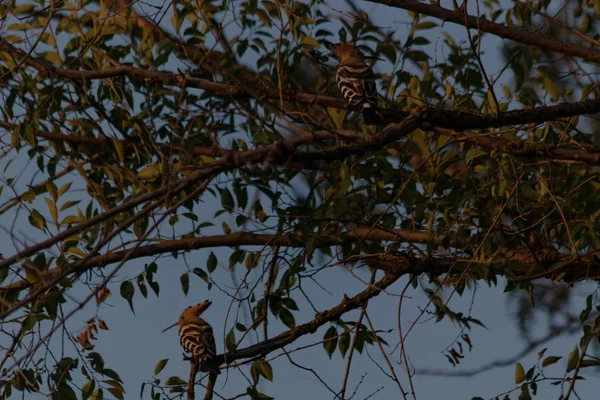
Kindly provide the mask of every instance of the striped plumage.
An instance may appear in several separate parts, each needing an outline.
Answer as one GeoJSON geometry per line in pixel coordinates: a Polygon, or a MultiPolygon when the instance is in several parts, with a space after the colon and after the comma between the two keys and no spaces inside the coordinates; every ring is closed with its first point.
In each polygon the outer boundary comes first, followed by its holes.
{"type": "Polygon", "coordinates": [[[377,103],[378,95],[373,70],[365,63],[365,56],[359,48],[350,43],[339,44],[331,45],[330,48],[335,55],[340,58],[340,63],[337,70],[336,77],[336,82],[344,97],[353,107],[361,109],[362,111],[365,124],[369,125],[373,125],[381,123],[381,117],[377,111],[377,103]]]}
{"type": "Polygon", "coordinates": [[[191,354],[191,358],[199,365],[199,371],[212,373],[216,374],[220,373],[216,359],[216,350],[215,341],[212,328],[206,321],[199,317],[201,313],[207,309],[212,303],[208,300],[194,306],[187,307],[182,313],[178,321],[175,325],[179,325],[179,337],[180,343],[186,352],[191,354]]]}

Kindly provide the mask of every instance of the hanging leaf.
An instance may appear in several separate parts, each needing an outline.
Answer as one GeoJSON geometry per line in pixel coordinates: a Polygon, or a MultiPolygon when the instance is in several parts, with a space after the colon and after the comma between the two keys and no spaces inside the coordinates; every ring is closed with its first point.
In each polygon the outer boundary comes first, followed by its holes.
{"type": "Polygon", "coordinates": [[[135,293],[135,289],[133,285],[130,281],[123,281],[120,287],[120,293],[123,298],[126,299],[133,313],[135,314],[132,301],[134,293],[135,293]]]}

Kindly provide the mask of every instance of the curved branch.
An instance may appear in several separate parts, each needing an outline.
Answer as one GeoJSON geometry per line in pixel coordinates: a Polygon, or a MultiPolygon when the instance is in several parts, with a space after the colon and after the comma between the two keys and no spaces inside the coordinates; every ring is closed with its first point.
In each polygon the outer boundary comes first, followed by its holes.
{"type": "Polygon", "coordinates": [[[74,70],[57,67],[39,58],[34,57],[19,49],[0,36],[0,49],[5,51],[22,61],[26,65],[35,69],[45,77],[66,79],[78,81],[96,80],[126,76],[134,80],[140,80],[146,82],[159,82],[167,86],[188,87],[200,89],[222,96],[232,98],[246,98],[260,96],[261,98],[280,99],[287,101],[345,109],[350,109],[349,103],[344,99],[296,92],[288,90],[280,90],[272,88],[254,88],[250,91],[239,85],[231,85],[213,82],[209,80],[189,77],[182,74],[176,74],[168,72],[152,71],[127,65],[122,65],[95,71],[74,70]]]}
{"type": "MultiPolygon", "coordinates": [[[[4,50],[47,77],[77,80],[91,80],[125,76],[151,82],[160,82],[167,86],[190,87],[201,89],[226,97],[256,97],[302,103],[342,109],[350,109],[349,103],[344,99],[283,90],[263,88],[253,88],[249,91],[241,87],[218,83],[207,80],[188,77],[168,72],[151,71],[131,66],[121,66],[95,71],[87,71],[71,70],[57,67],[45,61],[27,54],[0,37],[0,50],[4,50]]],[[[562,103],[557,105],[540,107],[532,109],[503,112],[496,115],[486,115],[473,112],[430,108],[420,113],[418,120],[434,127],[453,129],[459,131],[471,129],[497,128],[502,126],[545,122],[558,119],[600,112],[600,98],[572,103],[562,103]]],[[[411,113],[390,109],[381,109],[388,120],[405,122],[410,119],[411,113]]],[[[385,141],[382,135],[377,135],[379,141],[385,141]]],[[[429,7],[433,7],[421,3],[417,3],[429,7]]]]}
{"type": "MultiPolygon", "coordinates": [[[[237,232],[231,234],[163,241],[159,243],[145,246],[140,246],[128,255],[128,260],[180,251],[208,248],[240,246],[261,246],[270,245],[288,247],[303,247],[308,239],[300,233],[295,233],[286,235],[262,234],[254,234],[247,232],[237,232]]],[[[360,228],[336,235],[316,235],[315,240],[315,246],[319,248],[335,246],[350,242],[367,240],[372,241],[382,241],[418,243],[434,243],[438,245],[445,243],[451,246],[458,242],[462,246],[466,245],[466,241],[460,239],[456,240],[447,235],[439,235],[431,237],[427,232],[400,230],[391,231],[378,228],[360,228]]],[[[104,267],[122,261],[130,250],[125,250],[92,257],[84,263],[74,266],[58,268],[40,272],[39,276],[44,281],[52,280],[60,276],[83,272],[98,267],[104,267]]],[[[25,279],[0,288],[0,296],[5,296],[9,293],[22,290],[34,285],[25,279]]]]}
{"type": "Polygon", "coordinates": [[[515,28],[489,21],[489,20],[465,14],[464,10],[451,10],[440,6],[435,3],[425,3],[414,0],[366,0],[370,2],[386,5],[390,7],[399,8],[440,19],[445,22],[447,21],[464,26],[492,34],[499,37],[513,40],[517,42],[538,47],[549,51],[561,53],[580,58],[587,61],[595,63],[600,63],[600,52],[593,48],[588,48],[574,44],[563,42],[552,37],[538,32],[530,32],[524,29],[515,28]]]}

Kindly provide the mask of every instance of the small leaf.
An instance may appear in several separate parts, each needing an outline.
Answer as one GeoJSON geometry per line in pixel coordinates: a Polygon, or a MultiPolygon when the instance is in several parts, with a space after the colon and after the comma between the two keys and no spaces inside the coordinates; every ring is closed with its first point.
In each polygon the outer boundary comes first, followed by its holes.
{"type": "Polygon", "coordinates": [[[316,48],[319,48],[321,45],[318,41],[310,36],[304,36],[302,39],[302,43],[309,46],[316,48]]]}
{"type": "Polygon", "coordinates": [[[180,280],[183,292],[186,297],[189,291],[189,275],[190,274],[186,273],[182,275],[181,274],[180,280]]]}
{"type": "Polygon", "coordinates": [[[285,308],[281,308],[280,313],[279,311],[279,316],[282,322],[289,328],[294,328],[295,326],[295,320],[293,315],[289,310],[285,308]]]}
{"type": "Polygon", "coordinates": [[[121,383],[123,383],[123,382],[118,374],[114,370],[107,368],[106,368],[101,371],[101,373],[104,375],[112,379],[121,383]]]}
{"type": "Polygon", "coordinates": [[[92,378],[83,386],[82,391],[82,396],[83,400],[84,400],[88,399],[91,395],[95,388],[95,382],[92,378]]]}
{"type": "Polygon", "coordinates": [[[542,367],[544,367],[544,368],[555,363],[559,361],[562,357],[554,356],[549,356],[545,358],[542,363],[542,367]]]}
{"type": "Polygon", "coordinates": [[[273,380],[273,372],[272,368],[268,362],[262,359],[257,361],[258,366],[262,375],[268,380],[272,382],[273,380]]]}
{"type": "Polygon", "coordinates": [[[258,382],[260,378],[260,370],[256,362],[251,366],[250,373],[250,374],[255,385],[258,382]]]}
{"type": "Polygon", "coordinates": [[[46,222],[44,217],[35,209],[31,212],[31,213],[29,217],[29,221],[31,225],[41,230],[43,230],[46,226],[46,222]]]}
{"type": "Polygon", "coordinates": [[[157,375],[162,371],[167,364],[169,359],[162,359],[156,365],[154,374],[157,375]]]}
{"type": "Polygon", "coordinates": [[[547,350],[547,348],[545,348],[539,352],[538,355],[538,360],[542,358],[547,350]]]}
{"type": "Polygon", "coordinates": [[[235,326],[237,330],[243,332],[247,331],[247,330],[246,326],[241,323],[237,322],[235,326]]]}
{"type": "Polygon", "coordinates": [[[247,389],[247,393],[250,397],[253,400],[272,400],[275,399],[258,391],[256,388],[252,387],[248,387],[247,389]]]}
{"type": "Polygon", "coordinates": [[[123,162],[125,158],[125,154],[123,144],[120,140],[115,137],[112,137],[112,141],[120,161],[123,162]]]}
{"type": "Polygon", "coordinates": [[[515,382],[516,384],[520,384],[522,382],[526,379],[526,375],[523,367],[521,363],[517,363],[516,365],[515,374],[515,382]]]}
{"type": "Polygon", "coordinates": [[[579,349],[577,345],[576,344],[573,350],[570,354],[568,359],[567,368],[566,372],[569,372],[575,369],[577,365],[577,363],[579,359],[579,349]]]}
{"type": "Polygon", "coordinates": [[[172,376],[167,379],[165,383],[166,386],[185,385],[186,385],[186,381],[176,376],[172,376]]]}
{"type": "Polygon", "coordinates": [[[217,263],[217,258],[213,252],[210,253],[207,261],[207,268],[209,273],[211,273],[216,269],[217,263]]]}
{"type": "Polygon", "coordinates": [[[207,283],[209,283],[209,279],[208,275],[203,269],[199,268],[194,268],[193,271],[195,274],[207,283]]]}
{"type": "Polygon", "coordinates": [[[339,340],[339,349],[342,356],[342,358],[344,358],[350,344],[350,334],[351,333],[347,332],[342,335],[341,336],[339,340]]]}
{"type": "Polygon", "coordinates": [[[29,315],[23,320],[21,328],[24,332],[32,329],[37,321],[38,320],[36,315],[35,314],[33,315],[29,315]]]}
{"type": "Polygon", "coordinates": [[[156,165],[152,165],[144,168],[137,174],[137,178],[141,180],[148,181],[153,181],[157,179],[160,174],[160,170],[158,166],[156,165]]]}
{"type": "Polygon", "coordinates": [[[125,281],[121,284],[120,288],[120,292],[121,296],[127,300],[132,311],[135,315],[135,313],[132,300],[135,292],[135,289],[133,285],[130,281],[125,281]]]}
{"type": "Polygon", "coordinates": [[[337,336],[337,331],[335,327],[336,326],[331,326],[326,332],[324,336],[324,340],[323,345],[330,359],[334,351],[337,346],[338,339],[337,336]]]}
{"type": "Polygon", "coordinates": [[[63,194],[71,187],[72,183],[73,182],[69,182],[61,186],[61,187],[58,191],[57,197],[59,197],[63,194]]]}
{"type": "Polygon", "coordinates": [[[234,332],[233,327],[226,336],[225,341],[225,345],[228,351],[234,351],[236,347],[235,335],[234,332]]]}
{"type": "Polygon", "coordinates": [[[234,205],[234,200],[232,195],[230,191],[226,188],[221,191],[221,200],[223,208],[228,211],[233,209],[235,204],[234,205]]]}
{"type": "Polygon", "coordinates": [[[582,369],[583,368],[594,366],[598,366],[600,365],[600,361],[592,359],[585,359],[587,360],[582,360],[580,365],[582,369]]]}

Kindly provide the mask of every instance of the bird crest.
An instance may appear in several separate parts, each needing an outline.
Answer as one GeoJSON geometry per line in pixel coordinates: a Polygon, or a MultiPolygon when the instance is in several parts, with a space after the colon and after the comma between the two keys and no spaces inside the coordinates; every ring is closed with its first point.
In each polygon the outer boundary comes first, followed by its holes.
{"type": "Polygon", "coordinates": [[[200,320],[199,316],[213,303],[209,299],[203,302],[192,306],[188,306],[181,314],[178,321],[161,331],[164,332],[176,326],[182,326],[182,325],[200,320]]]}

